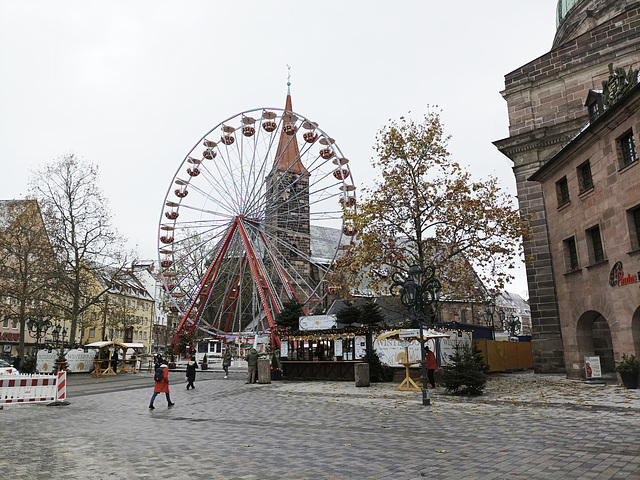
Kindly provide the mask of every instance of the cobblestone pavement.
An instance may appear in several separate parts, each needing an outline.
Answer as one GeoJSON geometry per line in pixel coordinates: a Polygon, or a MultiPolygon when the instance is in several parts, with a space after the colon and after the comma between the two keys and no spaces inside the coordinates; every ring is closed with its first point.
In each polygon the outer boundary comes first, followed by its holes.
{"type": "Polygon", "coordinates": [[[441,388],[431,392],[432,406],[422,407],[419,393],[396,392],[391,384],[376,384],[368,388],[355,388],[351,382],[276,382],[265,385],[245,385],[243,373],[235,373],[227,381],[218,373],[199,375],[195,390],[186,391],[183,373],[171,372],[172,399],[177,405],[169,409],[162,395],[157,398],[154,412],[147,408],[153,385],[152,374],[121,374],[107,393],[74,386],[89,381],[79,375],[69,376],[69,406],[22,405],[5,407],[0,413],[3,446],[0,461],[0,477],[10,479],[238,479],[486,479],[640,479],[640,391],[626,390],[617,386],[587,385],[558,376],[542,376],[526,373],[493,375],[484,396],[472,399],[445,395],[441,388]],[[120,384],[123,379],[130,381],[128,388],[120,384]]]}

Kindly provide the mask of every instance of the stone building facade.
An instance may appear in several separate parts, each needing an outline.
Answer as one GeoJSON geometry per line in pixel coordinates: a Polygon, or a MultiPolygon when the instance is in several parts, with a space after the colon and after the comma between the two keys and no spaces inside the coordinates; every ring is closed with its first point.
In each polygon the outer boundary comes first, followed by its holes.
{"type": "MultiPolygon", "coordinates": [[[[532,323],[534,366],[538,372],[566,372],[577,376],[580,363],[570,351],[575,345],[563,336],[571,336],[561,318],[566,312],[561,311],[561,297],[568,294],[557,283],[561,261],[553,255],[555,239],[548,216],[550,210],[543,192],[543,185],[530,178],[572,140],[589,122],[589,115],[585,103],[590,91],[600,89],[609,76],[608,63],[627,70],[631,66],[640,64],[640,0],[581,0],[574,2],[558,1],[558,26],[551,51],[505,75],[505,90],[501,93],[507,102],[509,119],[509,137],[495,142],[498,149],[513,161],[519,203],[523,214],[531,217],[534,230],[533,238],[525,243],[532,323]]],[[[573,291],[574,301],[581,301],[581,293],[573,291]]],[[[616,357],[621,353],[614,349],[616,357]]]]}
{"type": "MultiPolygon", "coordinates": [[[[530,178],[542,185],[549,228],[549,241],[554,262],[554,279],[557,291],[567,373],[573,377],[584,376],[584,356],[599,356],[603,373],[612,373],[622,354],[640,354],[640,188],[640,170],[636,145],[640,136],[640,87],[637,83],[628,93],[609,105],[602,102],[602,93],[590,92],[588,106],[594,114],[589,124],[570,142],[530,178]]],[[[632,73],[635,81],[638,75],[636,71],[632,73]]]]}

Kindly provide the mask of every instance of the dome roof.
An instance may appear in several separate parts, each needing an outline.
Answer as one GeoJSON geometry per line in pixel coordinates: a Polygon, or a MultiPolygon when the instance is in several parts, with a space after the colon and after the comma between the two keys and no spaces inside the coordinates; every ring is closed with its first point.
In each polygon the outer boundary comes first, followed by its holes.
{"type": "Polygon", "coordinates": [[[558,0],[557,6],[557,10],[556,27],[560,25],[567,13],[574,5],[581,0],[558,0]]]}

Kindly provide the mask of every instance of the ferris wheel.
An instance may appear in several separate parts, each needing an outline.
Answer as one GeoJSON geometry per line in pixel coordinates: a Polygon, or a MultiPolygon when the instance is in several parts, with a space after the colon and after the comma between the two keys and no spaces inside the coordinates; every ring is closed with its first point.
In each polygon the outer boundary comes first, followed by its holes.
{"type": "Polygon", "coordinates": [[[181,318],[177,336],[188,333],[198,336],[231,334],[235,332],[267,330],[275,325],[274,318],[288,299],[296,299],[308,313],[324,299],[331,286],[327,279],[333,263],[340,250],[351,242],[355,231],[343,216],[356,206],[355,190],[349,164],[334,140],[309,119],[292,111],[289,95],[285,109],[262,108],[245,111],[224,120],[204,135],[188,153],[172,179],[164,201],[158,232],[158,248],[162,282],[171,299],[170,309],[181,318]]]}

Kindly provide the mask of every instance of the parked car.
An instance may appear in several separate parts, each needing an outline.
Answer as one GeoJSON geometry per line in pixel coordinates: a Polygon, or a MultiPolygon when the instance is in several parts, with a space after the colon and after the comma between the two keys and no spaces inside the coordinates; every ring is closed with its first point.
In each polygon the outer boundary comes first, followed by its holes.
{"type": "Polygon", "coordinates": [[[0,374],[19,374],[18,370],[14,368],[11,364],[4,360],[0,359],[0,374]]]}

